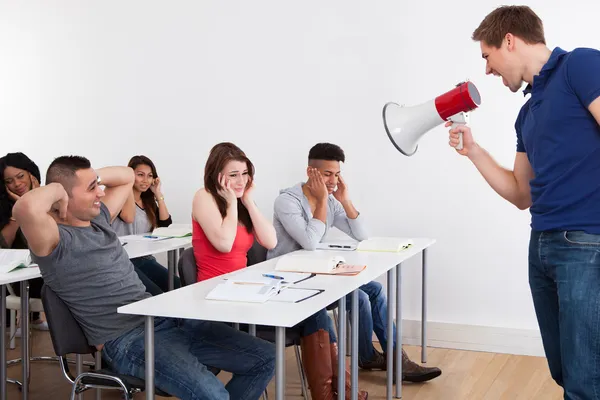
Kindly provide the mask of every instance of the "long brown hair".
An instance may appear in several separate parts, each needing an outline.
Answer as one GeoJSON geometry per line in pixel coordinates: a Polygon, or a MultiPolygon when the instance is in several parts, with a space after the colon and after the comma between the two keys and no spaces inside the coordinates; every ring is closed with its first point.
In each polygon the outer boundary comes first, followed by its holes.
{"type": "MultiPolygon", "coordinates": [[[[154,194],[154,193],[149,189],[141,193],[141,199],[144,206],[144,210],[154,230],[158,225],[158,208],[154,194]]],[[[153,175],[153,179],[158,178],[157,170],[153,162],[147,157],[143,155],[136,155],[130,159],[128,166],[134,170],[140,165],[145,165],[150,167],[153,175]]]]}
{"type": "MultiPolygon", "coordinates": [[[[214,197],[222,218],[225,218],[227,214],[227,200],[218,193],[221,188],[219,181],[219,175],[229,161],[237,161],[246,163],[248,171],[249,179],[246,188],[247,190],[252,183],[255,171],[254,166],[242,150],[231,142],[223,142],[214,146],[211,150],[205,166],[204,177],[204,182],[205,190],[214,197]]],[[[237,199],[238,215],[238,221],[242,223],[246,228],[248,232],[252,231],[253,225],[248,211],[239,198],[237,199]]]]}

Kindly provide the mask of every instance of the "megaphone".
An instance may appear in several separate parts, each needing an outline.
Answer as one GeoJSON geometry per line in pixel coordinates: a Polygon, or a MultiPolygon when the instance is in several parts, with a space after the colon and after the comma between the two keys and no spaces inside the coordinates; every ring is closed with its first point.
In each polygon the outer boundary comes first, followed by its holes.
{"type": "MultiPolygon", "coordinates": [[[[401,153],[407,156],[411,156],[418,150],[418,143],[422,136],[433,128],[447,121],[453,121],[452,127],[458,124],[467,124],[469,120],[468,113],[478,107],[481,102],[481,97],[475,85],[469,81],[458,83],[455,88],[433,99],[419,105],[411,107],[405,107],[389,101],[383,108],[383,118],[385,129],[390,140],[401,153]]],[[[456,147],[459,151],[463,148],[462,133],[459,133],[460,141],[456,147]]]]}

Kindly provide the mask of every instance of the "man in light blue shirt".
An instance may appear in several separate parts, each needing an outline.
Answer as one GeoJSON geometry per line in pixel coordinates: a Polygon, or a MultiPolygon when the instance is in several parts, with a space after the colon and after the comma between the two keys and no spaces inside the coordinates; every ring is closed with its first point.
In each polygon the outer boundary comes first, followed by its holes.
{"type": "MultiPolygon", "coordinates": [[[[345,154],[339,146],[328,143],[319,143],[309,151],[307,175],[308,179],[306,183],[299,183],[290,188],[282,190],[275,201],[273,223],[277,233],[277,246],[268,252],[267,258],[274,258],[300,249],[315,250],[331,227],[336,227],[354,239],[360,241],[368,238],[364,221],[350,199],[346,184],[340,173],[340,162],[345,162],[345,154]]],[[[359,292],[359,366],[364,369],[386,369],[386,354],[375,349],[371,340],[374,331],[383,349],[387,349],[387,299],[380,283],[374,281],[361,286],[359,292]]],[[[439,376],[442,372],[437,368],[428,368],[420,366],[409,359],[403,350],[403,380],[414,382],[423,382],[439,376]]],[[[350,309],[350,296],[348,296],[348,309],[350,309]]]]}

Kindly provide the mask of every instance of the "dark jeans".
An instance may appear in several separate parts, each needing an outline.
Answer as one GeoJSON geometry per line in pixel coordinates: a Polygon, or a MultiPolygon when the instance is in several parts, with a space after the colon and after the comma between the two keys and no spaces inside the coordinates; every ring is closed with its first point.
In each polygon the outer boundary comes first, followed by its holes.
{"type": "Polygon", "coordinates": [[[600,399],[600,235],[588,234],[580,231],[546,232],[531,231],[529,250],[529,282],[536,314],[550,371],[553,378],[564,390],[564,398],[568,400],[583,400],[600,399]]]}
{"type": "MultiPolygon", "coordinates": [[[[145,285],[146,291],[150,293],[154,296],[161,294],[168,291],[168,269],[157,262],[156,258],[153,256],[146,256],[142,257],[131,259],[135,270],[143,284],[145,285]]],[[[180,278],[174,275],[174,289],[180,288],[181,286],[180,278]]]]}
{"type": "MultiPolygon", "coordinates": [[[[359,359],[363,362],[369,362],[374,356],[374,349],[372,339],[374,331],[384,352],[387,350],[387,317],[388,313],[387,304],[387,298],[381,284],[375,281],[373,281],[361,286],[360,285],[358,306],[359,314],[359,359]]],[[[347,302],[346,306],[351,318],[351,293],[346,296],[347,302]]],[[[393,329],[394,335],[392,339],[395,350],[396,327],[394,323],[393,329]]]]}
{"type": "MultiPolygon", "coordinates": [[[[159,318],[155,318],[154,338],[155,362],[155,386],[165,392],[183,400],[258,400],[274,375],[275,365],[275,347],[270,343],[234,329],[223,323],[159,318]],[[208,365],[234,374],[231,379],[225,386],[207,367],[208,365]]],[[[119,373],[145,379],[145,361],[144,324],[105,344],[102,354],[107,363],[119,373]]]]}

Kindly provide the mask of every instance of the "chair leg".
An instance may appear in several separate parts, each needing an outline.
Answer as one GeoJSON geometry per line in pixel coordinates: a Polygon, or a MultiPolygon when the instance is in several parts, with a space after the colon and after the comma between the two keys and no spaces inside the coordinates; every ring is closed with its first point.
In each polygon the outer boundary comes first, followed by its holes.
{"type": "Polygon", "coordinates": [[[304,371],[304,367],[302,362],[299,347],[300,346],[294,345],[294,349],[295,351],[298,368],[300,378],[302,395],[303,398],[308,399],[308,390],[306,386],[306,377],[304,371]]]}
{"type": "Polygon", "coordinates": [[[15,340],[16,328],[16,310],[11,309],[10,312],[10,342],[9,346],[12,351],[16,348],[15,340]]]}

